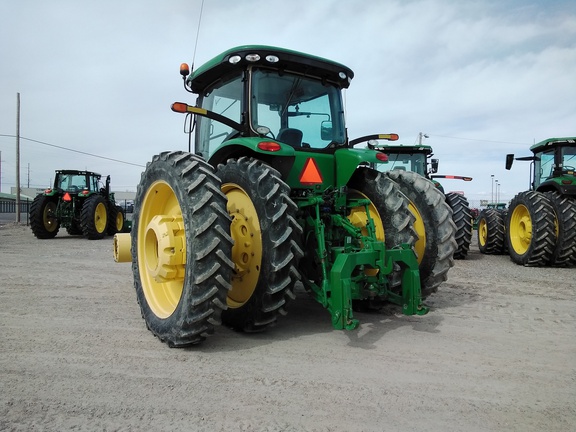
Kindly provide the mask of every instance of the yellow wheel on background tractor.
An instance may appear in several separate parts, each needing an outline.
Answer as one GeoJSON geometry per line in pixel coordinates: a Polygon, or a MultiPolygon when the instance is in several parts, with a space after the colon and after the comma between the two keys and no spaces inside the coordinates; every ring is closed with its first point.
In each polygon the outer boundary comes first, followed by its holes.
{"type": "Polygon", "coordinates": [[[517,264],[529,266],[540,266],[549,264],[553,255],[556,241],[555,228],[556,217],[550,200],[542,193],[534,191],[526,191],[518,194],[510,203],[506,225],[506,236],[511,260],[517,264]]]}
{"type": "Polygon", "coordinates": [[[231,259],[232,240],[229,234],[230,220],[226,211],[226,197],[220,191],[220,180],[215,176],[213,168],[198,156],[183,152],[167,152],[156,156],[147,166],[137,190],[131,235],[132,265],[137,296],[146,325],[158,338],[172,346],[185,346],[201,342],[220,322],[222,310],[226,308],[226,296],[229,291],[233,265],[231,259]]]}
{"type": "Polygon", "coordinates": [[[481,253],[486,254],[498,254],[505,253],[506,249],[505,244],[505,212],[500,210],[492,209],[483,209],[479,215],[478,220],[477,237],[478,235],[478,246],[481,253]]]}
{"type": "Polygon", "coordinates": [[[40,194],[35,197],[30,207],[30,224],[34,235],[39,239],[47,239],[55,237],[59,230],[60,224],[56,214],[57,210],[57,203],[58,197],[53,197],[40,194]]]}
{"type": "Polygon", "coordinates": [[[81,228],[84,236],[91,240],[102,239],[106,235],[108,224],[108,218],[106,202],[105,198],[99,194],[93,194],[85,199],[84,203],[82,204],[81,217],[81,228]]]}
{"type": "Polygon", "coordinates": [[[532,219],[530,213],[525,205],[519,203],[511,213],[510,225],[509,227],[511,247],[518,255],[524,255],[529,250],[532,240],[532,219]]]}

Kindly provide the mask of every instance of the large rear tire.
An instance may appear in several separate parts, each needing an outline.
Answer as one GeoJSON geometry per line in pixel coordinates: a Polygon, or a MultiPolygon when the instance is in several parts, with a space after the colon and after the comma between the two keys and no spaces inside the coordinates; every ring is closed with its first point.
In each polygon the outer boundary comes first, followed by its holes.
{"type": "Polygon", "coordinates": [[[554,223],[555,219],[554,211],[548,198],[543,193],[532,191],[518,193],[510,203],[506,225],[506,238],[511,260],[517,264],[528,266],[543,266],[549,264],[554,252],[556,236],[554,223]]]}
{"type": "Polygon", "coordinates": [[[173,347],[181,347],[199,343],[221,323],[221,313],[226,307],[226,296],[230,286],[233,264],[231,260],[232,240],[229,234],[230,220],[226,210],[226,197],[220,192],[220,182],[212,167],[198,156],[183,152],[166,152],[154,157],[143,173],[136,193],[132,234],[132,266],[136,293],[143,317],[149,330],[162,341],[173,347]]]}
{"type": "Polygon", "coordinates": [[[399,170],[392,170],[385,174],[398,184],[401,190],[409,199],[416,217],[417,223],[419,219],[426,232],[418,232],[419,237],[416,247],[419,265],[422,291],[423,298],[437,291],[439,285],[446,280],[448,271],[454,264],[454,254],[457,248],[457,244],[455,239],[456,227],[452,218],[452,211],[445,198],[444,194],[437,189],[433,182],[414,172],[399,170]]]}
{"type": "Polygon", "coordinates": [[[468,253],[471,241],[473,228],[472,214],[470,210],[468,200],[462,195],[452,192],[450,192],[445,195],[446,201],[452,210],[453,214],[452,218],[456,226],[456,232],[455,237],[457,245],[457,249],[454,253],[454,259],[465,259],[468,253]]]}
{"type": "Polygon", "coordinates": [[[477,232],[478,240],[478,246],[481,253],[486,254],[499,254],[503,253],[505,246],[505,220],[502,212],[495,209],[483,209],[478,218],[478,228],[477,232]]]}
{"type": "Polygon", "coordinates": [[[30,209],[30,224],[34,235],[39,239],[47,239],[54,238],[58,233],[60,225],[59,221],[56,216],[57,202],[58,198],[41,195],[37,195],[31,204],[30,209]]]}
{"type": "Polygon", "coordinates": [[[221,314],[223,323],[235,329],[248,332],[262,331],[276,322],[278,315],[286,313],[285,308],[287,302],[295,297],[293,291],[294,285],[300,278],[298,270],[298,262],[303,253],[299,245],[302,229],[296,220],[297,205],[289,198],[290,188],[282,181],[279,172],[260,161],[246,156],[236,160],[231,159],[217,167],[217,173],[222,182],[221,188],[228,198],[227,210],[232,220],[230,231],[235,243],[231,254],[235,269],[231,283],[232,287],[227,297],[228,309],[221,314]]]}
{"type": "Polygon", "coordinates": [[[576,265],[576,200],[556,192],[545,192],[552,205],[555,214],[556,242],[553,254],[551,260],[552,265],[560,267],[570,267],[576,265]]]}
{"type": "Polygon", "coordinates": [[[97,240],[105,237],[108,224],[108,213],[106,201],[102,195],[95,194],[88,197],[82,205],[81,216],[81,222],[83,235],[90,240],[97,240]]]}

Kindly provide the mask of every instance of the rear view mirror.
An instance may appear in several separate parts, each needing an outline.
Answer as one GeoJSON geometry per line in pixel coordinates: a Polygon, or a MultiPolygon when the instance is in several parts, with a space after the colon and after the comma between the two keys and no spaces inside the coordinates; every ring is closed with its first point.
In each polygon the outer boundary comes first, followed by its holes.
{"type": "Polygon", "coordinates": [[[431,159],[431,169],[432,173],[436,173],[438,171],[439,161],[438,159],[431,159]]]}
{"type": "Polygon", "coordinates": [[[333,139],[333,135],[332,122],[330,121],[322,121],[321,126],[321,139],[324,141],[332,141],[333,139]]]}
{"type": "Polygon", "coordinates": [[[514,158],[514,154],[507,154],[506,157],[506,169],[509,170],[510,170],[513,164],[514,158]]]}

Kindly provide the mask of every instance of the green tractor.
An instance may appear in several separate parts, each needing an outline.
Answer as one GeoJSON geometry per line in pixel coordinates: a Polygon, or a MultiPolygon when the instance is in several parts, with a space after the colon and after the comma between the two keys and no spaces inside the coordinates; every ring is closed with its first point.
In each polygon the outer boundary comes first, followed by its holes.
{"type": "Polygon", "coordinates": [[[445,211],[445,206],[437,206],[435,201],[422,201],[422,198],[431,196],[428,194],[422,194],[417,183],[423,183],[421,177],[423,176],[432,181],[452,210],[452,219],[456,226],[456,237],[457,247],[454,253],[454,259],[465,259],[468,253],[471,241],[473,229],[473,218],[469,203],[463,194],[454,192],[445,193],[443,186],[436,179],[440,178],[472,181],[471,177],[451,175],[437,175],[439,163],[438,159],[431,159],[434,150],[429,146],[420,144],[416,145],[403,145],[383,144],[385,145],[370,146],[388,155],[388,163],[376,165],[376,169],[383,171],[400,185],[401,189],[409,198],[417,217],[416,225],[423,227],[418,230],[419,238],[416,244],[416,251],[420,253],[433,245],[428,241],[435,233],[425,232],[424,227],[438,227],[439,223],[448,217],[445,211]]]}
{"type": "MultiPolygon", "coordinates": [[[[530,189],[516,195],[510,203],[508,209],[487,209],[480,221],[483,228],[478,230],[480,251],[488,254],[508,253],[512,261],[518,264],[528,266],[544,266],[573,267],[576,263],[576,137],[550,138],[533,145],[530,149],[533,156],[515,158],[516,160],[531,161],[530,189]]],[[[513,153],[506,156],[506,169],[511,169],[514,159],[513,153]]]]}
{"type": "Polygon", "coordinates": [[[55,174],[54,186],[35,197],[30,207],[30,224],[34,235],[39,239],[50,239],[56,236],[60,227],[64,227],[70,235],[83,235],[89,239],[101,239],[106,235],[113,235],[119,232],[125,231],[126,222],[122,208],[116,205],[114,198],[114,193],[110,192],[110,176],[107,176],[105,186],[100,181],[101,175],[93,172],[73,170],[57,170],[55,174]]]}
{"type": "MultiPolygon", "coordinates": [[[[198,95],[196,106],[174,102],[171,110],[185,114],[190,147],[194,133],[194,150],[164,152],[153,157],[143,173],[136,193],[132,232],[114,236],[114,257],[117,262],[132,261],[134,284],[142,314],[152,333],[173,348],[200,343],[220,324],[245,332],[261,331],[274,324],[294,297],[295,285],[300,283],[331,315],[333,328],[352,330],[359,326],[354,310],[380,307],[384,300],[400,305],[405,315],[424,315],[428,310],[422,301],[423,279],[413,247],[416,237],[408,201],[394,181],[369,166],[387,158],[383,153],[369,149],[353,149],[354,145],[373,139],[395,139],[393,134],[372,135],[349,141],[346,131],[342,93],[349,85],[354,73],[347,66],[318,57],[276,47],[253,45],[229,49],[190,74],[187,64],[180,67],[186,90],[198,95]]],[[[451,230],[440,247],[456,247],[451,230]]],[[[449,263],[447,256],[437,258],[449,263]]]]}

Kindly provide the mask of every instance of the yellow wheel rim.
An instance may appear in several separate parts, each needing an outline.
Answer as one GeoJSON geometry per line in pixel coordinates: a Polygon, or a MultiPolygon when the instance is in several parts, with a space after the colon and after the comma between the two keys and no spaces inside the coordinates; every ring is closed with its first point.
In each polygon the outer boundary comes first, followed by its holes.
{"type": "Polygon", "coordinates": [[[160,318],[167,318],[175,311],[180,301],[183,291],[186,262],[186,235],[182,217],[182,210],[173,189],[164,181],[157,181],[150,186],[142,201],[137,236],[137,251],[141,282],[144,295],[149,306],[156,316],[160,318]]]}
{"type": "Polygon", "coordinates": [[[527,207],[521,204],[514,208],[513,212],[510,219],[509,235],[511,244],[515,252],[521,255],[525,254],[529,249],[532,238],[532,223],[530,213],[527,207]]]}
{"type": "Polygon", "coordinates": [[[230,231],[234,242],[232,249],[232,260],[235,265],[235,271],[231,283],[232,287],[228,294],[227,303],[230,308],[238,308],[245,304],[252,296],[259,280],[262,260],[262,235],[258,215],[252,201],[244,189],[233,183],[224,183],[221,188],[228,198],[227,210],[232,219],[230,231]]]}
{"type": "Polygon", "coordinates": [[[42,218],[45,230],[49,232],[54,232],[58,226],[56,219],[50,216],[55,215],[56,208],[56,204],[53,202],[48,202],[45,206],[43,212],[42,218]]]}
{"type": "MultiPolygon", "coordinates": [[[[351,209],[347,217],[350,222],[356,227],[361,229],[362,234],[366,236],[368,235],[368,231],[366,227],[368,222],[368,215],[364,206],[359,206],[351,209]]],[[[385,241],[385,233],[382,219],[378,211],[371,201],[368,207],[370,216],[374,223],[376,239],[380,241],[385,241]]],[[[369,199],[368,197],[359,191],[351,190],[351,197],[369,199]]],[[[378,274],[378,269],[367,269],[363,272],[368,276],[374,276],[378,274]]]]}
{"type": "Polygon", "coordinates": [[[122,212],[119,211],[116,217],[116,229],[117,231],[121,231],[123,229],[124,221],[124,217],[122,213],[122,212]]]}
{"type": "Polygon", "coordinates": [[[424,222],[422,217],[420,213],[414,204],[410,200],[409,205],[409,209],[415,217],[415,220],[413,225],[416,232],[418,236],[418,239],[415,244],[414,249],[417,256],[418,265],[422,262],[425,253],[426,243],[426,232],[424,222]]]}
{"type": "Polygon", "coordinates": [[[106,207],[104,203],[100,202],[96,207],[94,215],[94,219],[95,227],[98,233],[101,233],[105,231],[107,226],[107,214],[106,207]]]}
{"type": "Polygon", "coordinates": [[[479,221],[478,228],[478,240],[480,245],[484,247],[486,245],[488,236],[488,230],[486,220],[487,219],[483,218],[479,221]]]}
{"type": "MultiPolygon", "coordinates": [[[[368,232],[366,227],[368,220],[368,215],[364,206],[359,206],[351,209],[351,210],[347,218],[354,226],[361,229],[363,235],[367,236],[368,232]]],[[[380,241],[385,241],[385,234],[382,219],[378,211],[372,202],[369,203],[368,209],[375,226],[376,239],[380,241]]],[[[355,190],[351,190],[349,195],[353,198],[358,198],[369,199],[367,196],[360,192],[355,190]]]]}

